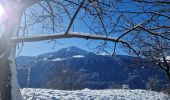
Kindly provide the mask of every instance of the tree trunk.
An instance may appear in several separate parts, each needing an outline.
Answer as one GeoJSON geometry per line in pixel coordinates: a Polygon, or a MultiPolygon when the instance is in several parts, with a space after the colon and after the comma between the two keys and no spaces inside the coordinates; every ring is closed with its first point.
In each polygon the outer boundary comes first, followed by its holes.
{"type": "Polygon", "coordinates": [[[4,24],[5,30],[3,34],[0,38],[0,100],[19,100],[21,99],[21,95],[17,79],[16,69],[15,58],[15,52],[16,44],[13,44],[10,40],[11,37],[16,35],[18,31],[22,14],[22,11],[17,9],[14,9],[13,14],[11,11],[11,15],[8,15],[8,18],[3,22],[4,24]]]}
{"type": "Polygon", "coordinates": [[[16,72],[15,59],[14,61],[15,55],[15,46],[13,45],[9,46],[8,45],[6,49],[5,47],[5,51],[2,55],[0,59],[0,86],[1,99],[4,100],[20,100],[21,98],[21,94],[20,92],[18,82],[17,84],[16,72]]]}
{"type": "Polygon", "coordinates": [[[7,11],[4,11],[7,13],[7,17],[3,22],[5,29],[4,33],[3,34],[0,38],[0,100],[20,100],[21,98],[21,94],[19,88],[19,84],[18,86],[16,71],[15,56],[15,52],[16,44],[11,43],[10,39],[12,36],[16,36],[18,31],[22,15],[23,11],[28,7],[38,2],[43,1],[41,0],[1,0],[0,3],[4,6],[7,11]]]}
{"type": "MultiPolygon", "coordinates": [[[[1,68],[0,73],[0,87],[1,91],[0,89],[1,97],[1,99],[4,100],[11,100],[11,90],[10,79],[11,75],[10,66],[10,62],[7,57],[1,57],[0,62],[0,70],[1,68]]],[[[1,48],[1,44],[0,46],[1,48]]]]}

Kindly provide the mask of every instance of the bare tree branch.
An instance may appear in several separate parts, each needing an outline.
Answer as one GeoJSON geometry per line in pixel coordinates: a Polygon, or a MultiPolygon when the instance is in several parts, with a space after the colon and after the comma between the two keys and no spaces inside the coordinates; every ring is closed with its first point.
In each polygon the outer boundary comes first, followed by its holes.
{"type": "Polygon", "coordinates": [[[116,38],[108,37],[101,35],[95,35],[80,33],[70,32],[66,34],[65,33],[63,34],[64,33],[56,34],[52,34],[48,35],[50,34],[45,35],[31,36],[27,36],[13,37],[12,36],[11,41],[16,43],[29,42],[33,42],[46,40],[55,39],[70,38],[80,38],[85,39],[89,40],[87,39],[103,40],[113,42],[117,42],[121,43],[126,46],[130,49],[138,56],[139,56],[135,49],[131,47],[131,45],[127,42],[120,39],[119,40],[116,38]]]}
{"type": "Polygon", "coordinates": [[[77,9],[75,13],[71,19],[71,21],[65,33],[65,34],[69,34],[67,33],[69,32],[74,21],[78,13],[82,7],[86,0],[83,0],[77,9]]]}
{"type": "Polygon", "coordinates": [[[146,0],[135,0],[133,1],[145,3],[158,4],[170,4],[170,2],[167,0],[152,0],[154,1],[150,0],[152,1],[146,0]]]}
{"type": "Polygon", "coordinates": [[[61,33],[55,34],[51,34],[43,35],[45,34],[34,36],[24,36],[12,37],[11,40],[16,43],[29,42],[33,42],[47,40],[54,39],[69,38],[80,38],[89,39],[104,40],[115,42],[124,42],[126,41],[118,40],[116,39],[118,38],[107,37],[103,35],[94,35],[82,33],[70,32],[66,34],[68,34],[68,35],[61,33]]]}

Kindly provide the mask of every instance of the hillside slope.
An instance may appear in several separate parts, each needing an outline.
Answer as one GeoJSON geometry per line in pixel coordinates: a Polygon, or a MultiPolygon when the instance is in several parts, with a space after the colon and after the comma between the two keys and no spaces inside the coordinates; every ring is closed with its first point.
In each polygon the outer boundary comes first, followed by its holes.
{"type": "MultiPolygon", "coordinates": [[[[21,87],[28,87],[26,86],[33,88],[47,88],[60,89],[58,85],[63,85],[62,79],[69,82],[64,84],[66,85],[70,85],[67,83],[74,84],[78,84],[82,86],[75,88],[79,89],[84,88],[99,89],[112,88],[119,87],[119,88],[124,84],[128,84],[130,88],[135,89],[146,89],[146,83],[149,82],[149,78],[154,78],[162,81],[158,82],[158,84],[165,84],[166,82],[166,77],[163,71],[155,67],[155,68],[151,67],[151,65],[147,63],[137,64],[137,58],[129,56],[119,55],[111,56],[103,54],[96,54],[82,50],[76,47],[71,47],[69,48],[64,48],[58,51],[49,53],[42,54],[36,57],[28,57],[24,56],[20,57],[17,58],[18,71],[18,75],[19,83],[21,87]],[[77,83],[71,83],[70,82],[69,78],[74,80],[73,82],[77,81],[78,79],[77,83]],[[28,85],[27,79],[29,79],[29,83],[28,85]]],[[[72,89],[73,88],[63,86],[61,89],[72,89]]]]}

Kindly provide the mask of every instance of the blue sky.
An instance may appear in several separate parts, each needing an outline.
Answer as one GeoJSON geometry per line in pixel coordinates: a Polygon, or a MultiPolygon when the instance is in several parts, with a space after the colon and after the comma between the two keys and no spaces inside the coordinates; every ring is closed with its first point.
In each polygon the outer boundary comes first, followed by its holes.
{"type": "MultiPolygon", "coordinates": [[[[97,49],[93,49],[91,48],[95,48],[98,44],[99,46],[98,41],[96,42],[93,41],[90,45],[86,45],[92,40],[78,39],[74,38],[70,39],[62,39],[56,40],[61,43],[56,43],[55,48],[54,45],[55,43],[54,42],[48,43],[46,42],[48,41],[44,41],[32,43],[24,43],[23,49],[22,50],[19,54],[19,56],[23,55],[26,56],[35,56],[43,53],[56,51],[62,48],[70,47],[71,46],[75,46],[80,48],[91,52],[95,52],[96,50],[97,49]],[[88,48],[89,46],[90,48],[90,49],[88,48]]],[[[74,24],[73,23],[74,29],[73,31],[73,27],[72,27],[70,31],[78,32],[82,32],[89,33],[89,29],[83,22],[78,19],[75,19],[74,24]]],[[[30,27],[29,35],[35,35],[42,34],[41,31],[42,29],[38,23],[36,26],[35,24],[32,30],[30,27]]],[[[66,17],[64,17],[64,25],[68,26],[69,22],[68,18],[66,17]]],[[[17,51],[16,55],[18,55],[18,53],[20,50],[21,49],[17,49],[17,51]]],[[[36,9],[38,13],[40,11],[36,9]]],[[[50,33],[49,31],[45,31],[48,33],[48,32],[50,33]]],[[[110,50],[107,51],[111,52],[110,50]]],[[[81,14],[81,13],[82,12],[78,13],[81,14]]],[[[88,21],[90,21],[89,18],[88,21]]],[[[63,32],[65,31],[60,31],[63,32]]],[[[101,42],[100,40],[99,42],[101,42]]],[[[113,44],[112,42],[111,44],[113,44]]]]}
{"type": "MultiPolygon", "coordinates": [[[[24,46],[20,54],[18,55],[32,56],[36,56],[36,55],[48,52],[51,52],[59,50],[59,49],[68,47],[72,46],[76,46],[85,50],[90,51],[92,50],[88,49],[86,45],[87,41],[88,40],[78,39],[59,39],[61,40],[56,40],[61,43],[56,43],[56,45],[54,42],[48,43],[48,41],[44,41],[32,43],[24,43],[24,46]],[[53,45],[55,44],[55,46],[53,45]]],[[[18,48],[17,51],[19,51],[18,48]]]]}
{"type": "MultiPolygon", "coordinates": [[[[32,43],[24,43],[24,45],[21,52],[19,53],[20,57],[21,55],[28,56],[35,56],[43,53],[56,51],[62,48],[70,47],[71,46],[75,46],[88,51],[92,51],[92,52],[96,50],[94,49],[90,49],[87,47],[94,48],[98,45],[100,44],[98,43],[102,41],[97,42],[93,42],[89,45],[86,45],[92,40],[78,39],[73,38],[71,39],[60,39],[56,41],[58,41],[61,43],[56,43],[55,47],[53,49],[54,43],[55,42],[47,43],[47,41],[36,42],[32,43]]],[[[74,31],[72,28],[71,31],[79,32],[82,32],[89,33],[89,28],[87,27],[86,26],[82,21],[76,19],[74,22],[74,31]]],[[[38,26],[40,25],[39,24],[33,27],[33,29],[29,29],[30,31],[29,35],[36,35],[41,34],[41,32],[42,28],[38,26]]],[[[118,47],[117,49],[117,53],[120,54],[126,54],[122,49],[118,47]]],[[[67,26],[69,23],[68,18],[63,18],[65,19],[64,24],[67,26]]],[[[109,43],[110,46],[113,47],[114,43],[109,43]]],[[[17,55],[20,50],[21,49],[19,49],[17,49],[17,53],[16,53],[17,55]]],[[[111,54],[112,50],[108,49],[105,50],[108,50],[111,54]]],[[[132,8],[134,9],[131,4],[131,7],[128,8],[132,9],[132,8]]],[[[88,21],[86,22],[91,21],[89,18],[87,19],[88,21]]],[[[39,12],[39,8],[38,10],[36,9],[37,12],[39,12]]],[[[0,28],[0,33],[2,29],[3,28],[0,28]]],[[[81,13],[82,12],[78,13],[81,14],[81,13]]]]}
{"type": "MultiPolygon", "coordinates": [[[[19,52],[20,50],[21,49],[17,49],[16,55],[18,55],[18,52],[19,54],[20,57],[21,55],[23,56],[37,56],[37,55],[49,52],[52,52],[57,51],[62,48],[66,48],[68,47],[75,46],[84,50],[91,52],[95,52],[98,50],[94,48],[99,44],[95,43],[98,41],[92,42],[88,40],[82,39],[73,38],[71,39],[62,39],[56,40],[61,43],[56,43],[56,45],[54,42],[48,43],[48,41],[44,41],[31,43],[24,43],[24,45],[22,51],[20,53],[19,52]],[[90,45],[87,44],[90,42],[90,45]],[[55,44],[55,46],[53,45],[55,44]]],[[[125,55],[127,54],[121,50],[123,49],[117,48],[117,52],[115,53],[125,55]]],[[[112,52],[112,51],[108,49],[107,49],[111,54],[112,52]]],[[[110,44],[110,45],[114,45],[112,44],[114,43],[110,44]]]]}

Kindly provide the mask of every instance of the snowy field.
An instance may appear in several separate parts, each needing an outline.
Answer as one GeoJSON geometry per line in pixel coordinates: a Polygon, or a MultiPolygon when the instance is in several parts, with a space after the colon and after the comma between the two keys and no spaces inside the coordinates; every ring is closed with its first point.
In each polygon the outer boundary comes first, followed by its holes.
{"type": "Polygon", "coordinates": [[[117,89],[99,90],[92,90],[86,89],[82,90],[70,91],[60,90],[42,89],[32,89],[28,88],[30,89],[22,89],[22,94],[24,98],[24,100],[170,100],[170,96],[166,95],[165,94],[151,91],[143,90],[133,90],[117,89]]]}

